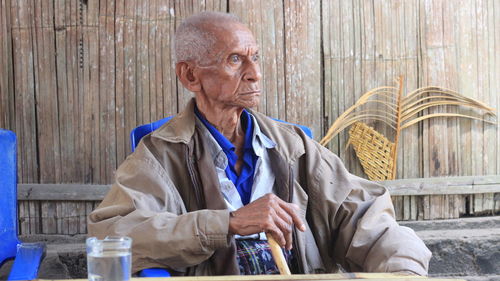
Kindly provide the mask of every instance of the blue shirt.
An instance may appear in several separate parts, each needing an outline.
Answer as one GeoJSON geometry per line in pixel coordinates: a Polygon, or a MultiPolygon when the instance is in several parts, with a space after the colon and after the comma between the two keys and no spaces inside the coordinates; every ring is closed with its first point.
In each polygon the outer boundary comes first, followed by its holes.
{"type": "Polygon", "coordinates": [[[256,163],[258,158],[258,157],[255,153],[252,144],[252,140],[254,128],[253,120],[250,115],[246,110],[243,110],[240,119],[245,132],[244,143],[243,164],[239,177],[234,168],[239,156],[235,153],[235,148],[233,144],[212,125],[203,117],[195,105],[195,114],[205,126],[220,146],[228,159],[228,165],[225,171],[227,176],[234,184],[239,194],[244,205],[248,204],[250,202],[256,163]]]}

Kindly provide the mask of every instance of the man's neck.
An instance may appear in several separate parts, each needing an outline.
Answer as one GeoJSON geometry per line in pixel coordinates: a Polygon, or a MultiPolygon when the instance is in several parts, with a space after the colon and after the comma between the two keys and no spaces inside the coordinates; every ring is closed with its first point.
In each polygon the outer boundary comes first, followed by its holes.
{"type": "Polygon", "coordinates": [[[215,127],[215,128],[238,148],[241,144],[244,139],[244,135],[245,133],[240,121],[241,115],[244,108],[234,107],[227,106],[200,100],[196,98],[197,107],[199,111],[207,121],[215,127]]]}

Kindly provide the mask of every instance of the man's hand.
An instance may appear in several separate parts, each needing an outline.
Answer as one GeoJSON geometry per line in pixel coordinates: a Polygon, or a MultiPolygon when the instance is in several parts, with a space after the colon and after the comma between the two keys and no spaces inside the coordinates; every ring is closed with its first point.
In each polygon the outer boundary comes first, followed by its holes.
{"type": "Polygon", "coordinates": [[[292,248],[292,240],[293,226],[296,225],[300,231],[305,231],[305,225],[298,215],[299,207],[295,204],[288,203],[282,200],[273,194],[266,194],[266,195],[237,210],[232,213],[229,223],[229,233],[245,236],[262,232],[270,233],[279,244],[289,250],[292,248]]]}

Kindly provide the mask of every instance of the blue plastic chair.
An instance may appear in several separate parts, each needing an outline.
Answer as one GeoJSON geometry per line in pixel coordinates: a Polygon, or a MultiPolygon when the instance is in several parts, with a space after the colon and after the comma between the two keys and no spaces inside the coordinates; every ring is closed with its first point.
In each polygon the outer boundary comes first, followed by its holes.
{"type": "Polygon", "coordinates": [[[154,122],[147,124],[141,125],[133,129],[130,134],[131,146],[131,151],[133,152],[141,139],[146,135],[161,127],[164,124],[174,117],[173,116],[169,116],[169,117],[164,118],[154,122]]]}
{"type": "MultiPolygon", "coordinates": [[[[132,130],[130,135],[131,143],[131,149],[133,153],[137,145],[144,136],[154,131],[174,117],[170,116],[148,124],[141,125],[137,127],[132,130]]],[[[139,272],[138,275],[140,277],[167,277],[171,276],[167,269],[160,268],[152,268],[150,269],[145,269],[139,272]]],[[[305,134],[312,138],[312,131],[306,126],[291,123],[277,119],[273,118],[274,120],[288,124],[291,124],[297,126],[303,130],[305,134]]]]}
{"type": "Polygon", "coordinates": [[[11,131],[0,129],[0,207],[0,267],[6,260],[15,258],[14,262],[9,275],[8,280],[31,280],[37,278],[38,270],[42,259],[45,253],[45,244],[41,243],[21,243],[17,236],[17,182],[16,135],[11,131]]]}
{"type": "Polygon", "coordinates": [[[171,275],[169,271],[165,269],[161,268],[148,268],[150,269],[146,269],[139,271],[138,276],[139,277],[170,277],[171,275]]]}
{"type": "MultiPolygon", "coordinates": [[[[151,123],[138,126],[132,130],[130,135],[131,143],[131,151],[133,152],[141,139],[146,135],[152,132],[160,127],[174,117],[172,116],[167,117],[151,123]]],[[[309,127],[302,125],[291,123],[281,120],[274,118],[271,119],[284,123],[293,125],[298,127],[303,130],[305,134],[312,138],[314,137],[311,130],[309,127]]]]}

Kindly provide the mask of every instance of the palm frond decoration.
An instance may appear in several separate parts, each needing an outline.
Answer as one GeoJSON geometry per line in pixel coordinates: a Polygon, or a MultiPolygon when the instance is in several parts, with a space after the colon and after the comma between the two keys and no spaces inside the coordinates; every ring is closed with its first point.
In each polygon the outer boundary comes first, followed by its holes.
{"type": "Polygon", "coordinates": [[[436,86],[430,86],[417,89],[405,96],[403,94],[403,79],[401,75],[398,79],[398,87],[387,86],[376,88],[362,95],[356,103],[340,115],[337,120],[333,123],[319,144],[326,145],[338,134],[345,129],[351,126],[348,145],[352,145],[366,173],[371,180],[383,180],[394,179],[396,175],[397,148],[401,132],[405,129],[427,119],[441,117],[458,117],[482,121],[491,124],[497,124],[495,110],[483,103],[474,99],[463,96],[452,90],[436,86]],[[382,122],[395,131],[394,142],[390,142],[387,138],[362,122],[368,120],[382,122]],[[449,110],[455,107],[461,107],[478,110],[483,114],[478,114],[473,112],[459,113],[449,110]],[[443,108],[446,112],[434,113],[426,113],[429,109],[444,106],[448,106],[443,108]]]}

